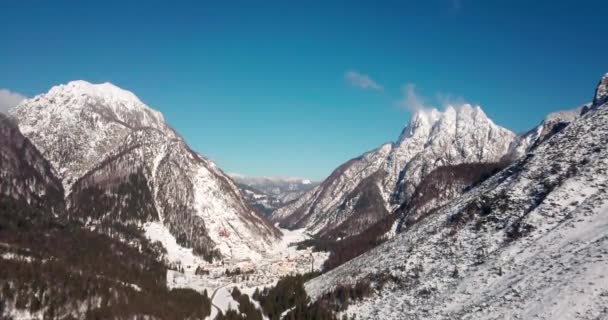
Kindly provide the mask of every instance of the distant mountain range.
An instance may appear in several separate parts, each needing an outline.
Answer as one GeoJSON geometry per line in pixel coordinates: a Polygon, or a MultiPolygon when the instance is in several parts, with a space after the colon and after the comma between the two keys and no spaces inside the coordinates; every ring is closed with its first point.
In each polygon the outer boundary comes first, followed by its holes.
{"type": "Polygon", "coordinates": [[[288,177],[249,177],[237,174],[229,174],[237,183],[244,197],[250,205],[257,209],[266,216],[269,216],[273,211],[298,198],[303,194],[319,184],[308,179],[288,177]]]}

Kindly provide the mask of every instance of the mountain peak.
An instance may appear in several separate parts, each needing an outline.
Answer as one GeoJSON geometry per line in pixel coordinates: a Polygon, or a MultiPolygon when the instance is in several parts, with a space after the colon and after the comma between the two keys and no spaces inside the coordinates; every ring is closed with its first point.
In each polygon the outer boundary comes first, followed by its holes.
{"type": "Polygon", "coordinates": [[[608,73],[606,73],[599,82],[595,92],[595,94],[593,102],[593,106],[597,107],[598,106],[608,102],[608,73]]]}
{"type": "Polygon", "coordinates": [[[136,95],[129,91],[121,88],[109,82],[94,84],[84,80],[75,80],[70,82],[52,87],[48,93],[50,95],[71,95],[82,96],[82,95],[99,98],[109,101],[118,101],[135,103],[139,104],[143,104],[136,95]]]}
{"type": "Polygon", "coordinates": [[[428,135],[438,123],[441,123],[441,127],[449,126],[451,124],[455,124],[459,121],[466,121],[477,122],[482,119],[492,124],[493,124],[492,120],[488,118],[480,106],[474,106],[470,104],[454,105],[446,105],[444,112],[435,108],[429,109],[419,109],[414,112],[411,117],[408,125],[405,127],[400,136],[399,141],[402,141],[407,138],[417,135],[428,135]]]}
{"type": "MultiPolygon", "coordinates": [[[[63,84],[57,85],[51,88],[48,93],[29,99],[45,105],[54,105],[61,108],[74,108],[78,109],[92,107],[99,110],[101,107],[115,116],[115,118],[135,126],[150,126],[157,127],[164,122],[164,118],[160,112],[151,108],[145,104],[132,92],[121,88],[109,82],[101,83],[93,83],[83,80],[76,80],[63,84]],[[133,120],[137,123],[129,123],[133,120]]],[[[27,102],[26,99],[23,104],[27,102]]]]}
{"type": "Polygon", "coordinates": [[[36,146],[57,169],[64,183],[64,189],[68,191],[77,179],[97,164],[99,155],[109,152],[129,135],[140,129],[151,128],[163,133],[168,137],[174,137],[175,133],[165,123],[161,113],[152,109],[143,103],[132,93],[110,83],[94,84],[82,80],[78,80],[52,87],[48,92],[23,101],[9,113],[17,119],[22,133],[33,141],[36,146]],[[64,148],[71,151],[63,152],[64,148]]]}
{"type": "Polygon", "coordinates": [[[429,109],[417,109],[413,114],[411,118],[410,123],[416,123],[422,121],[430,123],[432,123],[437,120],[442,113],[442,112],[435,108],[431,108],[429,109]]]}
{"type": "Polygon", "coordinates": [[[429,131],[432,127],[440,118],[443,113],[435,108],[429,109],[422,108],[414,111],[412,114],[408,124],[403,130],[400,136],[399,141],[401,141],[418,133],[425,132],[429,131]]]}
{"type": "Polygon", "coordinates": [[[446,123],[444,122],[454,123],[457,121],[473,121],[485,120],[492,122],[483,111],[480,106],[474,106],[470,104],[464,104],[460,105],[447,105],[444,111],[440,115],[440,121],[446,123]]]}
{"type": "MultiPolygon", "coordinates": [[[[163,116],[160,112],[151,108],[145,104],[133,93],[108,82],[95,84],[84,80],[75,80],[67,83],[54,86],[47,92],[25,100],[12,110],[12,115],[18,115],[22,122],[27,122],[25,118],[39,119],[35,121],[31,120],[32,124],[44,119],[50,123],[59,119],[72,122],[76,126],[81,120],[85,123],[104,122],[120,123],[131,128],[151,127],[162,130],[166,130],[163,116]]],[[[27,125],[24,131],[28,130],[27,125]]]]}

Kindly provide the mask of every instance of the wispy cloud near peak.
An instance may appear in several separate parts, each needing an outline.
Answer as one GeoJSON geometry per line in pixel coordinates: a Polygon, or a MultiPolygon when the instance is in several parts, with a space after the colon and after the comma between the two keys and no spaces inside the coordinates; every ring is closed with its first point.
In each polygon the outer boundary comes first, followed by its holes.
{"type": "Polygon", "coordinates": [[[344,76],[346,81],[351,85],[358,88],[366,90],[383,91],[383,87],[366,74],[363,74],[353,70],[351,70],[346,72],[344,76]]]}
{"type": "Polygon", "coordinates": [[[424,97],[420,96],[416,91],[416,86],[412,83],[407,83],[402,86],[402,98],[398,102],[398,106],[403,109],[413,113],[420,111],[425,111],[445,109],[449,107],[453,107],[458,108],[465,105],[469,105],[464,98],[447,94],[439,93],[436,94],[436,102],[438,103],[439,107],[427,102],[424,97]]]}
{"type": "Polygon", "coordinates": [[[11,109],[19,104],[22,100],[26,99],[26,97],[20,94],[11,91],[7,89],[4,89],[0,88],[0,113],[6,113],[11,109]]]}
{"type": "Polygon", "coordinates": [[[398,103],[400,107],[411,112],[421,111],[434,109],[434,107],[425,103],[424,98],[420,96],[416,93],[416,88],[415,84],[411,83],[406,83],[408,84],[403,85],[402,89],[403,95],[402,99],[398,103]]]}

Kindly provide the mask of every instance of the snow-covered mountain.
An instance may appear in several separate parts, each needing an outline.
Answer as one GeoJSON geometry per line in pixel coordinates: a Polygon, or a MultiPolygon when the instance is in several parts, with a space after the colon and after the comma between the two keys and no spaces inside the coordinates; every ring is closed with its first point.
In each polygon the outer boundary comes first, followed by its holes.
{"type": "MultiPolygon", "coordinates": [[[[195,303],[188,307],[184,302],[184,295],[166,286],[167,268],[159,259],[163,252],[158,246],[140,237],[129,243],[86,228],[78,221],[67,218],[62,180],[57,177],[51,165],[28,139],[23,136],[12,119],[0,113],[0,288],[0,319],[79,319],[95,318],[112,319],[137,318],[160,319],[183,319],[187,317],[205,318],[210,312],[209,298],[198,294],[193,295],[195,303]]],[[[101,203],[89,203],[89,210],[94,208],[101,203]]]]}
{"type": "Polygon", "coordinates": [[[317,185],[317,183],[307,179],[291,177],[251,177],[238,174],[230,174],[239,187],[245,199],[254,207],[264,214],[269,215],[276,209],[297,198],[317,185]]]}
{"type": "Polygon", "coordinates": [[[478,106],[463,105],[458,107],[449,106],[442,112],[435,110],[419,110],[414,114],[396,142],[383,145],[376,149],[350,160],[335,170],[326,180],[291,204],[277,210],[272,214],[272,219],[287,227],[304,227],[319,235],[348,236],[356,234],[388,215],[397,207],[410,199],[423,178],[437,168],[465,163],[491,163],[498,162],[508,153],[510,145],[516,137],[514,133],[493,123],[478,106]]]}
{"type": "Polygon", "coordinates": [[[141,226],[145,223],[160,222],[181,245],[193,248],[195,252],[209,259],[219,257],[240,259],[261,257],[276,242],[279,231],[254,213],[242,197],[234,182],[210,161],[193,151],[178,134],[165,123],[161,114],[145,105],[132,93],[108,83],[94,84],[83,81],[74,81],[67,84],[53,87],[49,92],[24,101],[11,111],[24,135],[30,139],[57,171],[65,189],[69,214],[93,227],[107,228],[117,223],[129,226],[141,226]]]}
{"type": "Polygon", "coordinates": [[[608,74],[602,80],[592,103],[581,116],[576,116],[572,122],[542,142],[508,167],[424,218],[409,224],[395,237],[385,243],[306,284],[306,291],[316,300],[339,285],[367,281],[375,288],[369,297],[353,303],[346,312],[363,319],[608,319],[608,285],[605,268],[608,263],[608,155],[608,89],[608,74]]]}

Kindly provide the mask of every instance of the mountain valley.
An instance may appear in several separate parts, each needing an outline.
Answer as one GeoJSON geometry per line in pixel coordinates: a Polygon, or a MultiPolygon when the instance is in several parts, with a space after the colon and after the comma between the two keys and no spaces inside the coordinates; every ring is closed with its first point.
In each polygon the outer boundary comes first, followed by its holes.
{"type": "Polygon", "coordinates": [[[468,104],[450,105],[443,110],[418,108],[395,142],[384,144],[342,164],[320,183],[300,178],[249,177],[225,173],[211,160],[193,150],[160,113],[146,105],[134,94],[109,83],[94,84],[80,80],[57,86],[44,93],[21,102],[5,116],[0,113],[0,318],[13,319],[248,319],[608,319],[608,283],[605,268],[608,262],[608,126],[608,73],[600,80],[591,102],[571,110],[550,113],[535,127],[519,135],[494,123],[480,107],[468,104]]]}

